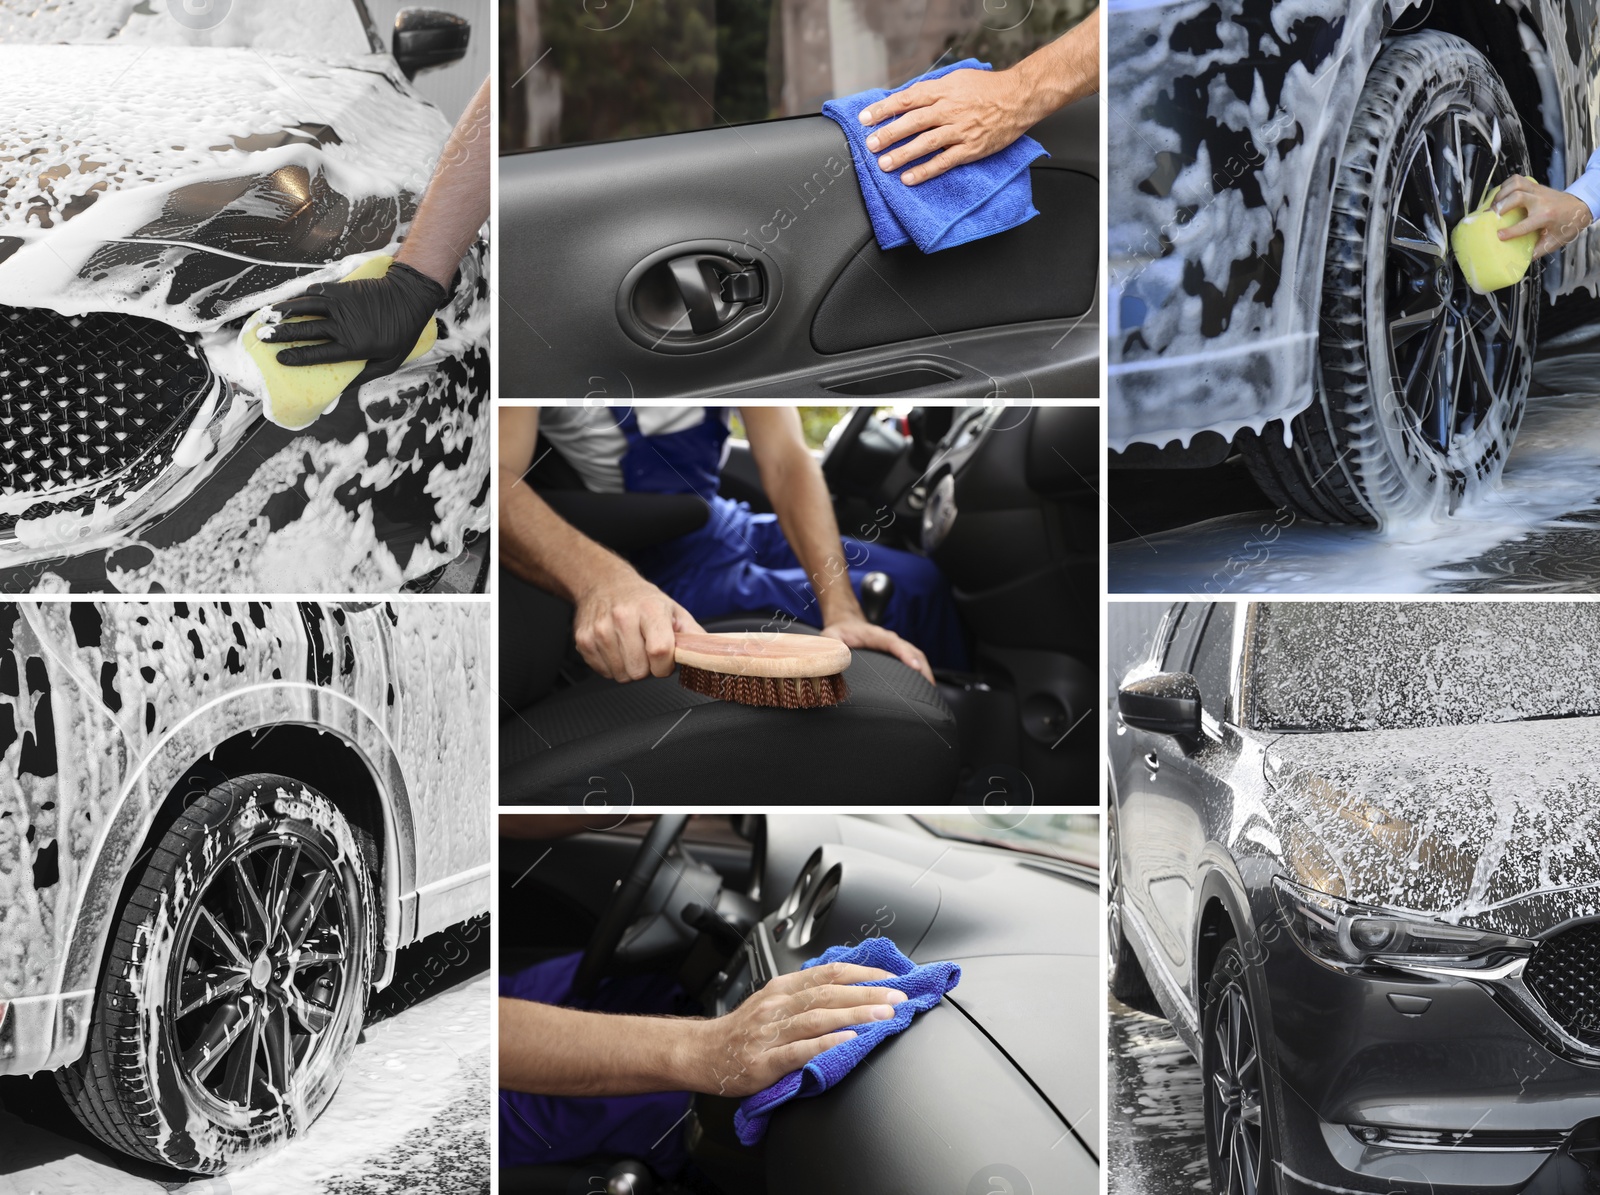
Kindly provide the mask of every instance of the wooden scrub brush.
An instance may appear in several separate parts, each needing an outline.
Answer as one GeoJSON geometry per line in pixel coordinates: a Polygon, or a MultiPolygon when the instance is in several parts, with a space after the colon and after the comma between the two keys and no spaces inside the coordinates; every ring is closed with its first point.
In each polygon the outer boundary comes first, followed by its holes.
{"type": "Polygon", "coordinates": [[[774,632],[737,632],[733,633],[686,633],[677,635],[675,653],[680,684],[687,689],[720,700],[750,705],[794,709],[830,706],[842,702],[849,695],[842,674],[852,661],[849,647],[830,637],[774,632]]]}

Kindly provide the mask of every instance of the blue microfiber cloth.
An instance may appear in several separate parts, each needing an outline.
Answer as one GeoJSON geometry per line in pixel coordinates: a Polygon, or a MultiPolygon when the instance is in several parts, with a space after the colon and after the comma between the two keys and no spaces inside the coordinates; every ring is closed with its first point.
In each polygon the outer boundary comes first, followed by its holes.
{"type": "MultiPolygon", "coordinates": [[[[886,173],[877,164],[877,159],[892,146],[875,153],[866,148],[866,137],[889,125],[883,121],[871,128],[860,124],[859,112],[894,92],[876,88],[824,103],[822,111],[844,131],[877,242],[885,251],[913,241],[926,254],[1012,229],[1039,214],[1032,202],[1028,165],[1048,154],[1039,143],[1026,135],[992,156],[957,166],[937,177],[911,188],[900,181],[900,176],[912,166],[928,160],[932,153],[886,173]]],[[[896,89],[894,93],[960,69],[991,70],[990,64],[971,58],[926,73],[896,89]]]]}
{"type": "Polygon", "coordinates": [[[950,961],[917,966],[886,938],[874,937],[855,947],[834,946],[804,964],[803,969],[836,961],[887,970],[898,977],[858,985],[894,988],[905,993],[908,999],[894,1008],[894,1018],[851,1026],[857,1036],[820,1054],[767,1089],[746,1098],[735,1114],[735,1127],[739,1140],[747,1146],[758,1144],[766,1132],[769,1117],[777,1107],[793,1099],[819,1095],[840,1081],[883,1040],[908,1028],[915,1014],[935,1006],[946,992],[959,984],[961,968],[950,961]]]}

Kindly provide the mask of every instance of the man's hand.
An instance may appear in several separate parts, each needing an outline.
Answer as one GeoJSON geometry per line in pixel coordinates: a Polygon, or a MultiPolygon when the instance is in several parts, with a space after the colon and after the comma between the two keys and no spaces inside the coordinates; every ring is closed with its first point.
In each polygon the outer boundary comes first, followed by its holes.
{"type": "Polygon", "coordinates": [[[878,159],[878,168],[890,172],[937,150],[939,155],[899,176],[908,187],[935,178],[957,165],[985,158],[1008,147],[1042,117],[1038,95],[1018,70],[993,71],[962,69],[892,94],[859,113],[861,122],[869,127],[898,116],[866,138],[867,148],[875,153],[886,150],[878,159]]]}
{"type": "Polygon", "coordinates": [[[675,632],[699,632],[703,630],[689,612],[619,559],[616,566],[577,595],[573,635],[582,658],[597,674],[619,682],[639,680],[649,675],[666,678],[674,668],[675,632]]]}
{"type": "Polygon", "coordinates": [[[922,675],[932,684],[934,678],[924,653],[892,631],[869,622],[862,616],[834,622],[823,629],[822,634],[835,638],[851,648],[880,651],[892,655],[922,675]]]}
{"type": "Polygon", "coordinates": [[[846,986],[893,978],[890,972],[851,964],[832,963],[775,978],[732,1012],[713,1020],[682,1022],[692,1027],[681,1062],[689,1090],[738,1098],[759,1092],[827,1050],[857,1035],[848,1027],[892,1018],[894,1007],[908,998],[896,989],[846,986]]]}
{"type": "Polygon", "coordinates": [[[266,326],[257,334],[267,342],[319,340],[327,343],[283,349],[276,355],[280,365],[303,366],[364,359],[368,363],[347,389],[352,393],[367,381],[392,373],[402,365],[433,315],[449,298],[443,286],[403,263],[395,262],[383,277],[311,286],[305,295],[273,305],[285,318],[311,316],[319,318],[266,326]]]}
{"type": "Polygon", "coordinates": [[[1535,259],[1556,251],[1573,241],[1594,219],[1588,204],[1575,195],[1545,186],[1526,176],[1514,175],[1501,186],[1495,198],[1494,209],[1498,215],[1519,206],[1528,212],[1523,220],[1499,232],[1499,240],[1506,241],[1534,232],[1540,234],[1533,253],[1535,259]]]}

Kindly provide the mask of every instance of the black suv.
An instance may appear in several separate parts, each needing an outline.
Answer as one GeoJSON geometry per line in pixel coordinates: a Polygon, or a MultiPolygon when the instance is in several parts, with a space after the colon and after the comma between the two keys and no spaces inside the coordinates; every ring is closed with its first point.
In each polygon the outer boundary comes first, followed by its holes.
{"type": "Polygon", "coordinates": [[[1600,772],[1592,750],[1600,734],[1600,606],[1571,603],[1370,603],[1112,605],[1112,658],[1134,663],[1121,683],[1110,740],[1109,939],[1113,995],[1168,1018],[1200,1061],[1213,1190],[1220,1192],[1575,1192],[1600,1190],[1600,772]]]}

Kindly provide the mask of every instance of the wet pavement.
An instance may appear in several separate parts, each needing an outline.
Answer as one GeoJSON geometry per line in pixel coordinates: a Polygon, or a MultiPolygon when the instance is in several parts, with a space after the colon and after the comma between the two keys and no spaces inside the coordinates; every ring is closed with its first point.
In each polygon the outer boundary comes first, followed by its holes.
{"type": "Polygon", "coordinates": [[[0,1080],[0,1195],[292,1195],[400,1195],[404,1193],[489,1193],[489,1011],[492,992],[486,923],[469,923],[430,937],[398,954],[394,984],[370,1001],[368,1020],[349,1068],[330,1106],[305,1134],[262,1163],[220,1177],[194,1178],[127,1158],[106,1147],[82,1129],[60,1098],[51,1075],[0,1080]]]}
{"type": "Polygon", "coordinates": [[[1207,1169],[1199,1066],[1167,1021],[1138,1012],[1109,997],[1109,1088],[1105,1171],[1108,1175],[1109,1195],[1180,1195],[1212,1189],[1207,1169]]]}
{"type": "Polygon", "coordinates": [[[1499,486],[1467,500],[1452,516],[1387,530],[1315,524],[1285,511],[1268,509],[1238,463],[1203,471],[1144,472],[1120,486],[1115,472],[1109,489],[1114,542],[1109,553],[1110,590],[1127,593],[1431,593],[1468,592],[1563,593],[1600,591],[1600,331],[1591,326],[1568,332],[1542,345],[1524,421],[1499,486]],[[1226,513],[1175,528],[1159,521],[1161,511],[1196,510],[1195,501],[1219,502],[1226,513]]]}

